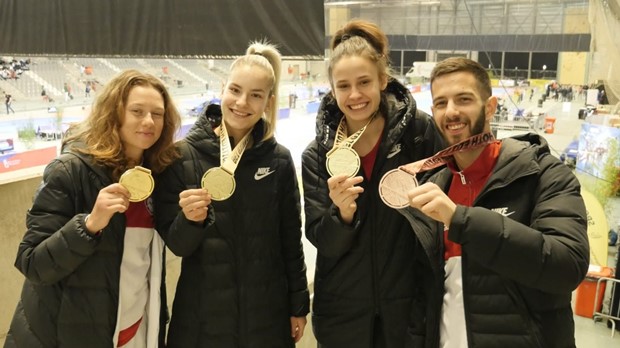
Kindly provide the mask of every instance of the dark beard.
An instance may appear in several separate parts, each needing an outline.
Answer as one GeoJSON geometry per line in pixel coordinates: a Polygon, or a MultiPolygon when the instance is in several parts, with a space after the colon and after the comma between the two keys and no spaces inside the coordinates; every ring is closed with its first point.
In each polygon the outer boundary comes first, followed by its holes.
{"type": "Polygon", "coordinates": [[[483,106],[480,113],[479,117],[473,125],[472,132],[472,136],[473,136],[484,133],[485,124],[486,120],[485,107],[483,106]]]}
{"type": "MultiPolygon", "coordinates": [[[[485,132],[485,126],[486,120],[485,107],[483,106],[478,117],[471,126],[471,137],[481,134],[485,132]]],[[[445,142],[450,142],[447,135],[443,129],[439,132],[441,132],[443,138],[445,142]]],[[[455,143],[466,140],[460,136],[455,140],[455,143]]],[[[452,145],[454,144],[449,144],[452,145]]]]}

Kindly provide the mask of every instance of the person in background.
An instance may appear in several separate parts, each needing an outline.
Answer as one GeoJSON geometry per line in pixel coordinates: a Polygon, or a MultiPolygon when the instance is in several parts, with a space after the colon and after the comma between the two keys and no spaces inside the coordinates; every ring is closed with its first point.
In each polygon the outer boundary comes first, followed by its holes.
{"type": "MultiPolygon", "coordinates": [[[[445,158],[447,165],[430,177],[426,183],[409,191],[410,208],[401,210],[411,222],[415,231],[433,238],[428,245],[436,247],[437,258],[429,260],[436,276],[427,282],[437,286],[427,292],[427,333],[430,346],[482,348],[510,347],[514,348],[551,347],[575,347],[573,314],[571,307],[571,294],[585,277],[589,263],[586,209],[580,193],[580,184],[571,170],[550,153],[546,140],[535,134],[526,134],[499,140],[488,137],[485,145],[461,151],[445,158]]],[[[471,137],[491,132],[490,122],[497,106],[497,99],[492,94],[488,74],[479,63],[465,58],[449,58],[437,64],[431,74],[432,109],[434,121],[448,145],[454,145],[471,137]]]]}
{"type": "Polygon", "coordinates": [[[309,296],[301,237],[301,223],[300,198],[295,167],[289,150],[276,142],[274,135],[277,112],[281,59],[279,52],[272,44],[256,42],[250,45],[245,54],[232,63],[221,97],[221,105],[211,104],[202,113],[184,140],[177,144],[183,157],[161,174],[161,185],[156,188],[156,215],[157,225],[172,252],[183,259],[172,311],[167,343],[167,348],[230,347],[249,347],[266,348],[293,347],[303,336],[309,305],[309,296]]]}
{"type": "Polygon", "coordinates": [[[7,115],[11,112],[15,113],[15,112],[12,107],[13,99],[12,95],[5,93],[5,103],[7,114],[7,115]]]}
{"type": "Polygon", "coordinates": [[[406,163],[428,157],[441,148],[440,138],[429,115],[417,109],[415,101],[409,91],[390,74],[387,37],[374,23],[353,19],[335,33],[331,45],[332,52],[328,73],[332,92],[323,97],[317,116],[316,137],[303,152],[302,161],[306,224],[306,236],[318,250],[314,287],[313,328],[320,347],[405,347],[408,329],[415,319],[423,319],[412,314],[412,307],[422,284],[415,282],[416,255],[423,251],[417,248],[414,234],[406,219],[382,203],[378,191],[379,181],[386,172],[406,163]],[[358,140],[351,146],[361,163],[352,176],[335,173],[332,177],[325,162],[333,150],[339,148],[342,139],[352,136],[358,140]]]}
{"type": "Polygon", "coordinates": [[[46,90],[44,86],[41,86],[41,96],[43,101],[45,102],[49,102],[50,100],[46,90]]]}
{"type": "Polygon", "coordinates": [[[164,280],[164,245],[154,228],[151,199],[135,201],[129,186],[119,183],[123,174],[136,174],[137,166],[159,173],[177,157],[173,138],[180,124],[180,117],[164,84],[153,76],[131,69],[118,74],[110,80],[93,104],[92,110],[85,120],[70,130],[63,143],[62,153],[45,168],[42,182],[35,195],[33,204],[26,217],[27,230],[19,246],[15,265],[26,278],[5,343],[4,348],[29,348],[33,347],[66,348],[98,347],[151,348],[162,347],[167,317],[164,280]]]}
{"type": "Polygon", "coordinates": [[[608,245],[610,246],[614,246],[617,244],[618,240],[618,234],[620,231],[620,223],[619,223],[615,231],[612,226],[612,229],[611,227],[608,233],[608,245]]]}

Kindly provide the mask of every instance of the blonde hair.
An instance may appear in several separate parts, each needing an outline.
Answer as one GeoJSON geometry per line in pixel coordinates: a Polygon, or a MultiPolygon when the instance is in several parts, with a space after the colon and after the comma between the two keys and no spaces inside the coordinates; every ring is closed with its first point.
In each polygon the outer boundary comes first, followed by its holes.
{"type": "Polygon", "coordinates": [[[181,118],[163,82],[154,76],[134,70],[127,70],[118,74],[107,83],[98,95],[92,106],[89,116],[82,122],[69,129],[68,135],[63,141],[63,146],[75,141],[84,142],[85,148],[76,148],[75,151],[91,155],[96,162],[112,169],[112,176],[116,181],[124,171],[138,164],[131,161],[125,155],[119,131],[122,125],[129,93],[135,86],[152,87],[160,93],[164,102],[164,123],[161,135],[154,145],[144,151],[144,162],[154,173],[159,173],[177,158],[178,154],[174,146],[174,137],[180,126],[181,118]]]}
{"type": "Polygon", "coordinates": [[[275,129],[278,112],[278,89],[280,80],[281,68],[281,55],[276,46],[265,41],[255,41],[250,44],[246,51],[245,55],[238,58],[231,64],[230,69],[231,73],[235,68],[243,66],[260,67],[268,73],[271,85],[271,89],[269,92],[272,104],[269,111],[264,119],[265,123],[263,141],[274,136],[275,129]]]}

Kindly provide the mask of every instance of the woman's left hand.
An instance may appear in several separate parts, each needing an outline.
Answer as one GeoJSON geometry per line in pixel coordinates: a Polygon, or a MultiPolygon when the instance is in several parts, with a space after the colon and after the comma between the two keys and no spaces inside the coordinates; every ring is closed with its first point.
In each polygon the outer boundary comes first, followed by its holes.
{"type": "Polygon", "coordinates": [[[306,317],[290,317],[291,327],[291,335],[294,339],[295,343],[299,342],[300,340],[303,336],[304,330],[307,322],[306,317]]]}

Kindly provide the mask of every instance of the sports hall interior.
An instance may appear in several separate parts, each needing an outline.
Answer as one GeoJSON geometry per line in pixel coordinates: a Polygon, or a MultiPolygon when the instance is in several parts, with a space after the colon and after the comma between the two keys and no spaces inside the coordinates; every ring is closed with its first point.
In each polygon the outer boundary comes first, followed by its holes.
{"type": "MultiPolygon", "coordinates": [[[[326,77],[331,35],[349,19],[360,18],[374,21],[387,33],[390,41],[390,59],[394,76],[410,89],[420,109],[430,113],[431,100],[427,73],[422,62],[436,62],[452,56],[465,56],[481,62],[488,70],[494,84],[493,93],[502,101],[492,125],[497,138],[528,132],[540,133],[549,142],[553,155],[568,161],[584,187],[596,191],[600,184],[611,180],[581,162],[579,156],[567,159],[569,148],[589,137],[590,124],[609,126],[620,132],[620,122],[616,123],[620,93],[620,40],[620,0],[363,0],[357,1],[323,0],[322,9],[320,50],[309,53],[293,52],[284,56],[278,102],[280,113],[276,134],[278,141],[290,149],[299,172],[301,164],[301,153],[314,136],[316,111],[322,96],[331,89],[326,77]],[[607,100],[602,104],[595,94],[604,89],[607,100]]],[[[167,85],[183,118],[180,138],[194,122],[205,104],[218,101],[233,54],[108,54],[96,55],[55,52],[48,54],[26,50],[19,52],[0,44],[0,69],[6,70],[0,77],[0,96],[12,95],[14,113],[5,113],[4,105],[0,105],[0,186],[0,317],[0,344],[4,343],[14,308],[19,298],[23,277],[13,266],[18,245],[25,231],[25,214],[40,183],[45,160],[38,159],[33,165],[13,170],[8,154],[33,152],[48,157],[57,155],[62,137],[68,126],[86,117],[98,90],[117,73],[125,69],[136,69],[156,75],[167,85]]],[[[616,192],[593,203],[596,229],[588,230],[591,243],[598,246],[595,266],[617,268],[618,246],[608,244],[608,229],[620,229],[620,193],[616,192]]],[[[575,314],[577,347],[620,347],[620,332],[611,330],[604,319],[575,314]]],[[[611,308],[612,286],[608,286],[600,298],[581,288],[574,292],[573,308],[577,308],[577,294],[582,290],[580,306],[593,306],[593,296],[605,303],[595,311],[614,314],[611,308]]],[[[169,309],[172,302],[182,260],[168,251],[166,263],[169,309]]],[[[311,288],[317,250],[303,237],[309,284],[311,288]]],[[[304,338],[296,347],[316,347],[309,316],[304,338]]],[[[605,157],[615,159],[616,175],[620,169],[620,156],[617,149],[605,157]]],[[[596,278],[587,278],[589,292],[596,278]]]]}

